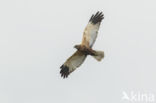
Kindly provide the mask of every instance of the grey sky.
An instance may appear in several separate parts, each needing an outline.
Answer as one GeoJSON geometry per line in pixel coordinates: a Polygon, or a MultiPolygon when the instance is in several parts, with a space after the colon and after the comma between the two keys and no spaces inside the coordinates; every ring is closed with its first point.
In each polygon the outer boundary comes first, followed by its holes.
{"type": "Polygon", "coordinates": [[[78,1],[71,0],[4,0],[0,2],[0,49],[0,103],[127,103],[121,100],[123,91],[129,92],[133,91],[137,92],[140,91],[144,93],[149,92],[156,95],[156,84],[155,79],[156,67],[155,63],[156,59],[156,12],[155,0],[76,0],[78,1]],[[91,57],[87,58],[83,65],[71,74],[68,79],[61,79],[59,72],[59,68],[65,61],[75,51],[73,46],[81,42],[83,31],[89,20],[90,16],[98,10],[103,12],[105,16],[100,28],[97,40],[93,48],[99,50],[103,50],[105,53],[105,57],[102,62],[98,62],[91,57]]]}

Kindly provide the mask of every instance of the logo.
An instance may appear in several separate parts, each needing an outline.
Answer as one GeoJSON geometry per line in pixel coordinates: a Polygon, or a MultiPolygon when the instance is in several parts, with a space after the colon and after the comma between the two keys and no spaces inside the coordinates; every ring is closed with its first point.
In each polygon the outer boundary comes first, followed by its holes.
{"type": "Polygon", "coordinates": [[[155,101],[155,95],[153,93],[147,92],[136,92],[132,91],[128,92],[123,91],[122,94],[122,101],[129,101],[133,103],[134,102],[143,102],[152,103],[153,102],[154,103],[155,101]]]}

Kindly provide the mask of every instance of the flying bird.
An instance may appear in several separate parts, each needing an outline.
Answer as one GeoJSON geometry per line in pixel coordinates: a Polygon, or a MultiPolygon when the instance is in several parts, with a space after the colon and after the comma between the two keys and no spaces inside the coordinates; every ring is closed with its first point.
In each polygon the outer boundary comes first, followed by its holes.
{"type": "Polygon", "coordinates": [[[101,61],[104,57],[104,52],[102,51],[97,51],[92,49],[92,47],[96,40],[99,28],[101,23],[104,18],[104,17],[103,13],[98,11],[95,15],[94,13],[89,20],[89,21],[83,33],[83,36],[82,41],[80,45],[76,45],[73,47],[77,49],[77,50],[72,56],[68,58],[64,64],[60,67],[61,70],[60,71],[61,77],[66,78],[67,78],[69,74],[73,72],[73,71],[77,69],[76,68],[80,67],[80,66],[84,61],[88,55],[90,55],[94,57],[97,61],[101,61]]]}

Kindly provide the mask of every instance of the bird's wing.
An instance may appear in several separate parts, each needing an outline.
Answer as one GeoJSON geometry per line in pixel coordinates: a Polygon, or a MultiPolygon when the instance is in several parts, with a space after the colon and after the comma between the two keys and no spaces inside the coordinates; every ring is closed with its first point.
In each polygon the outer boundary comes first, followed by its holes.
{"type": "Polygon", "coordinates": [[[96,39],[100,25],[101,22],[104,18],[104,16],[102,12],[97,12],[95,15],[93,14],[90,19],[88,24],[85,29],[83,35],[83,37],[81,45],[85,45],[86,47],[90,47],[90,49],[93,45],[96,39]]]}
{"type": "Polygon", "coordinates": [[[81,65],[84,61],[86,57],[86,55],[79,51],[76,51],[72,56],[68,58],[66,62],[60,67],[61,69],[60,73],[63,78],[67,78],[70,73],[72,72],[81,65]]]}

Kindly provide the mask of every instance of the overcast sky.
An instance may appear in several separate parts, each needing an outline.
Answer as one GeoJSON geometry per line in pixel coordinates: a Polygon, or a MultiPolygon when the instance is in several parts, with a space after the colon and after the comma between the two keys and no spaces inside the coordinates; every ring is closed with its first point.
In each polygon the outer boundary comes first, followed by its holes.
{"type": "Polygon", "coordinates": [[[0,3],[0,103],[128,103],[130,102],[121,99],[124,91],[128,94],[133,91],[135,92],[148,93],[154,94],[156,99],[156,41],[156,4],[155,0],[76,0],[78,1],[70,0],[1,0],[0,3]],[[65,61],[75,50],[73,46],[80,43],[82,39],[82,34],[84,29],[87,24],[90,16],[97,11],[102,11],[105,16],[100,28],[97,40],[93,48],[99,50],[103,50],[105,53],[105,57],[101,62],[97,62],[94,58],[88,57],[82,66],[75,71],[66,79],[62,79],[59,73],[60,69],[59,68],[65,61]]]}

